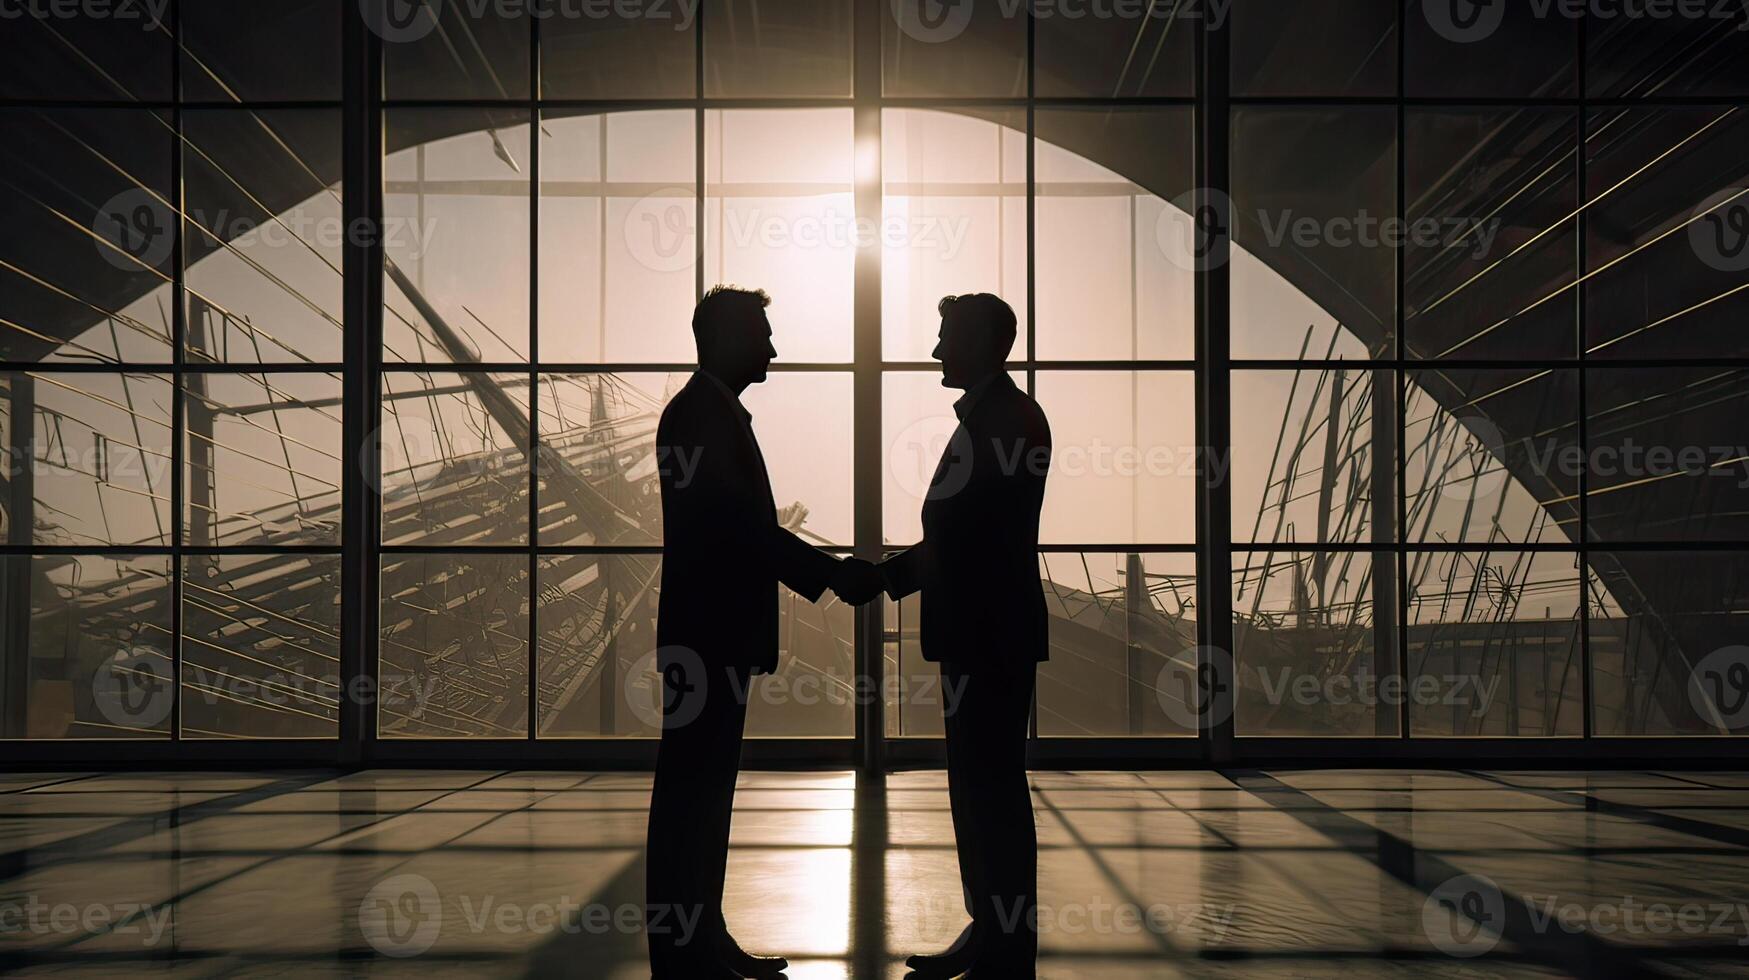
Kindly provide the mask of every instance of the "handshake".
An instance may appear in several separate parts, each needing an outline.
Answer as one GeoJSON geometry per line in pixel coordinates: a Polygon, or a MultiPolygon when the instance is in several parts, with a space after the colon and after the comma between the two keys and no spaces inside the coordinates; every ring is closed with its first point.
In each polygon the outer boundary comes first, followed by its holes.
{"type": "Polygon", "coordinates": [[[874,599],[885,587],[884,577],[877,566],[865,560],[853,557],[841,560],[830,581],[830,588],[841,600],[853,605],[861,605],[874,599]]]}

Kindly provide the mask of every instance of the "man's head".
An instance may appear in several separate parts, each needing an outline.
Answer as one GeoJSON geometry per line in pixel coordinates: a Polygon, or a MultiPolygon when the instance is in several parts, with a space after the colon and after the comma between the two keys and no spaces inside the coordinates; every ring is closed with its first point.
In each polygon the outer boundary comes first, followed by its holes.
{"type": "Polygon", "coordinates": [[[993,294],[979,293],[944,297],[938,305],[941,321],[938,343],[932,354],[943,366],[943,385],[952,388],[968,389],[991,374],[1001,370],[1015,342],[1017,318],[1007,303],[993,294]]]}
{"type": "Polygon", "coordinates": [[[747,290],[719,284],[711,289],[696,307],[692,323],[700,366],[737,390],[751,384],[763,382],[776,352],[771,342],[771,330],[765,311],[772,300],[763,290],[747,290]]]}

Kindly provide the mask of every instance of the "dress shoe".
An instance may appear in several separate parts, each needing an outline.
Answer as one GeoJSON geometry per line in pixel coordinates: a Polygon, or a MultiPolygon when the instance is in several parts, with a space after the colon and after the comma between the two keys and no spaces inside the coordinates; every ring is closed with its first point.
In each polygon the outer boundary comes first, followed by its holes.
{"type": "Polygon", "coordinates": [[[942,980],[960,975],[973,966],[977,955],[977,944],[974,924],[968,924],[946,950],[938,954],[918,954],[907,957],[906,966],[916,974],[920,980],[942,980]]]}
{"type": "Polygon", "coordinates": [[[719,934],[715,944],[718,961],[739,976],[751,978],[772,978],[781,975],[788,966],[788,961],[780,956],[767,956],[751,954],[742,949],[733,937],[725,930],[719,934]]]}

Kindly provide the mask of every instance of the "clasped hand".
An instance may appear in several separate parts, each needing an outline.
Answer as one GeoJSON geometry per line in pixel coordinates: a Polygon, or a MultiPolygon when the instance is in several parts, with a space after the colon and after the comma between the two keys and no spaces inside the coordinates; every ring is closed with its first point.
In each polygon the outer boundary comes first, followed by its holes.
{"type": "Polygon", "coordinates": [[[836,570],[830,583],[830,588],[841,600],[854,605],[860,605],[874,599],[884,588],[883,576],[876,566],[865,560],[853,557],[842,560],[836,570]]]}

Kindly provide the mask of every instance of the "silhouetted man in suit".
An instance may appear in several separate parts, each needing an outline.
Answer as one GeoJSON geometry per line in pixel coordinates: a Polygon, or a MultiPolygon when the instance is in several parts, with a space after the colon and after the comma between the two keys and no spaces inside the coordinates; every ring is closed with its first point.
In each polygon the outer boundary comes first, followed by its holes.
{"type": "Polygon", "coordinates": [[[966,975],[1007,980],[1032,976],[1037,953],[1036,838],[1024,753],[1037,664],[1048,658],[1047,616],[1037,558],[1039,522],[1051,452],[1050,428],[1039,405],[1011,381],[1003,367],[1017,335],[1013,309],[993,294],[976,294],[942,299],[940,340],[932,355],[943,363],[943,386],[965,390],[953,407],[960,422],[935,473],[922,508],[922,543],[878,566],[893,600],[921,590],[921,645],[925,659],[940,663],[947,689],[961,689],[958,704],[944,717],[951,807],[962,880],[972,924],[945,954],[913,957],[907,963],[923,977],[966,975]]]}
{"type": "Polygon", "coordinates": [[[776,975],[788,965],[781,957],[757,957],[744,952],[726,931],[722,902],[731,818],[751,675],[772,672],[777,667],[779,582],[813,602],[829,587],[871,597],[881,581],[873,566],[854,559],[841,561],[803,542],[779,523],[766,466],[739,395],[751,384],[763,382],[774,356],[765,293],[718,286],[699,303],[692,321],[700,368],[663,411],[656,438],[663,506],[664,542],[657,643],[664,696],[664,721],[649,819],[646,926],[655,975],[688,979],[776,975]]]}

